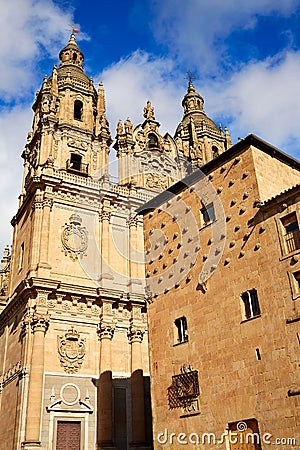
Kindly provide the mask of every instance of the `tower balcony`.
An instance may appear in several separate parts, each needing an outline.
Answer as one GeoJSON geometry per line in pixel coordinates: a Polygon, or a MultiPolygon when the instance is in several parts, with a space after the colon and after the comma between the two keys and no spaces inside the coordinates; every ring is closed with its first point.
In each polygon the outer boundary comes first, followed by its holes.
{"type": "Polygon", "coordinates": [[[87,164],[85,164],[80,161],[70,160],[70,159],[66,161],[66,167],[67,171],[85,176],[88,176],[88,169],[89,165],[87,164]]]}

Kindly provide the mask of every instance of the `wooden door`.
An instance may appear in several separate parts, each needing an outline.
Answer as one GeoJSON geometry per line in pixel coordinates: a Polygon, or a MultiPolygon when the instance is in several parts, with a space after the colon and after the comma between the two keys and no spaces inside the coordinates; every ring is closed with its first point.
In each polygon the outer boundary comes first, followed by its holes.
{"type": "Polygon", "coordinates": [[[63,421],[57,421],[57,435],[56,450],[80,450],[81,422],[63,421]]]}

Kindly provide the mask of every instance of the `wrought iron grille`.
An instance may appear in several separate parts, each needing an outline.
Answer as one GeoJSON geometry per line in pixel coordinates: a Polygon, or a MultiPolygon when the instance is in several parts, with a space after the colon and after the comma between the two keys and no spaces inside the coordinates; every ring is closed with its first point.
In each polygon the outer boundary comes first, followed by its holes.
{"type": "Polygon", "coordinates": [[[189,404],[193,400],[199,396],[199,392],[198,371],[194,370],[195,371],[184,372],[178,375],[172,376],[172,385],[168,389],[168,396],[169,406],[171,409],[175,408],[184,407],[189,404]]]}

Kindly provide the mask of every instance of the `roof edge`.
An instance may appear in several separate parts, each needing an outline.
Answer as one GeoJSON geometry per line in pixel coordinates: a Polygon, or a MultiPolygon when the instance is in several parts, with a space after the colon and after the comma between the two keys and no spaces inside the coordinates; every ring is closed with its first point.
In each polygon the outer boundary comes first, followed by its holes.
{"type": "Polygon", "coordinates": [[[177,182],[145,204],[136,210],[137,214],[144,214],[151,210],[155,209],[181,191],[186,187],[190,187],[206,175],[219,166],[224,164],[228,160],[237,155],[250,146],[254,146],[273,157],[300,171],[300,162],[254,134],[249,134],[249,135],[235,144],[219,156],[200,167],[196,171],[177,182]]]}

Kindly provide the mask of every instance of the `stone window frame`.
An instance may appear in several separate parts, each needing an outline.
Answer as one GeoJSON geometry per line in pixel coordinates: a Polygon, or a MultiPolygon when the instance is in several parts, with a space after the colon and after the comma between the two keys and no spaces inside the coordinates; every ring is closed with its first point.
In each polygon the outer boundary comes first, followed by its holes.
{"type": "Polygon", "coordinates": [[[73,108],[73,119],[77,121],[83,121],[83,115],[84,105],[82,100],[77,98],[75,98],[73,108]],[[81,116],[79,117],[76,116],[81,116]]]}
{"type": "Polygon", "coordinates": [[[244,291],[240,294],[240,301],[242,316],[242,323],[250,321],[255,319],[261,317],[261,307],[260,305],[258,293],[256,288],[251,288],[244,291]],[[256,314],[252,314],[252,301],[250,301],[250,296],[251,292],[255,292],[256,294],[257,301],[258,307],[258,311],[256,314]],[[243,300],[243,295],[244,297],[246,293],[248,296],[250,309],[251,315],[247,318],[246,311],[246,306],[244,298],[243,300]]]}
{"type": "Polygon", "coordinates": [[[278,238],[279,238],[281,257],[278,259],[283,260],[289,258],[297,254],[300,254],[300,248],[295,250],[291,252],[288,252],[286,245],[286,243],[284,237],[284,231],[283,219],[291,214],[295,213],[299,228],[300,231],[300,211],[298,211],[297,207],[295,204],[290,206],[292,207],[285,208],[283,212],[275,218],[275,223],[276,223],[278,238]]]}
{"type": "Polygon", "coordinates": [[[214,205],[214,202],[211,202],[205,206],[203,202],[201,202],[201,206],[199,211],[200,215],[200,229],[202,229],[210,225],[216,221],[216,217],[214,205]],[[209,210],[211,210],[213,211],[212,218],[210,217],[209,210]],[[209,220],[205,220],[205,215],[207,215],[209,220]]]}
{"type": "Polygon", "coordinates": [[[181,345],[186,343],[189,341],[188,330],[187,319],[185,315],[179,317],[174,320],[174,346],[181,345]]]}
{"type": "Polygon", "coordinates": [[[292,300],[296,300],[300,298],[300,268],[298,266],[298,270],[296,267],[293,271],[289,271],[287,272],[289,280],[292,296],[292,300]],[[299,276],[299,285],[297,282],[296,274],[298,274],[299,276]]]}

